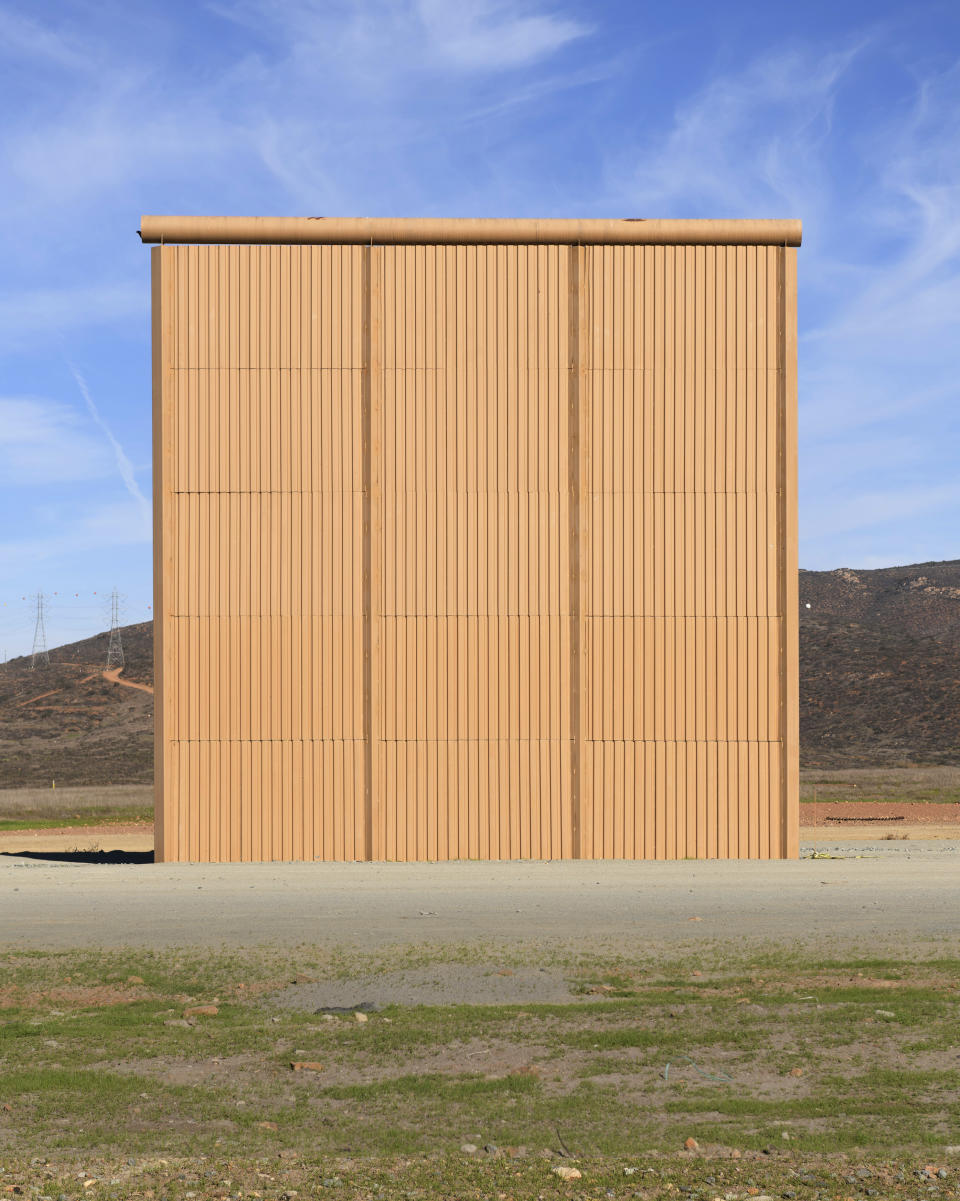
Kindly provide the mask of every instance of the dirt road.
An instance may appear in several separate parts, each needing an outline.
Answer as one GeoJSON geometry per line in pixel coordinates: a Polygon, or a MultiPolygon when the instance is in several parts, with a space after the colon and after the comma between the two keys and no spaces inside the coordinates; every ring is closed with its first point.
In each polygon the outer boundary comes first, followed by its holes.
{"type": "Polygon", "coordinates": [[[151,686],[126,679],[120,677],[120,673],[124,670],[122,666],[112,669],[107,669],[102,672],[102,678],[112,683],[153,694],[155,689],[151,686]]]}
{"type": "Polygon", "coordinates": [[[0,855],[0,946],[39,948],[142,945],[352,944],[371,949],[406,943],[511,943],[521,941],[574,945],[679,946],[730,939],[879,944],[890,941],[901,950],[923,940],[960,940],[960,850],[951,842],[823,843],[818,851],[845,857],[779,862],[622,862],[385,864],[105,865],[0,855]]]}

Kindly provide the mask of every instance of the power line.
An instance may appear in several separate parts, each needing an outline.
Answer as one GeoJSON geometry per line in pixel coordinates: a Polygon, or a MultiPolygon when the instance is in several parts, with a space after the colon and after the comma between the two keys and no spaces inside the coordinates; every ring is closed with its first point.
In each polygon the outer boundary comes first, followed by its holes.
{"type": "Polygon", "coordinates": [[[114,588],[111,595],[111,622],[110,635],[107,656],[107,667],[124,667],[124,656],[119,619],[120,597],[118,591],[114,588]]]}
{"type": "Polygon", "coordinates": [[[45,600],[43,592],[37,592],[36,597],[36,617],[31,662],[31,669],[35,669],[38,662],[48,667],[50,662],[47,646],[44,618],[44,608],[45,600]]]}

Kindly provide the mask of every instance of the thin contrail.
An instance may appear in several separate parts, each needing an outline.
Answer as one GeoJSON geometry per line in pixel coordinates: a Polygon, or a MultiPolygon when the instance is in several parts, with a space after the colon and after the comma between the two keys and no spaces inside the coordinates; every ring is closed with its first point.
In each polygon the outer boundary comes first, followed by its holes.
{"type": "Polygon", "coordinates": [[[117,468],[127,490],[139,506],[146,521],[150,523],[152,511],[150,502],[143,493],[136,479],[133,465],[111,430],[100,414],[92,398],[84,377],[72,363],[68,363],[69,368],[84,399],[91,416],[109,442],[114,452],[117,468]]]}

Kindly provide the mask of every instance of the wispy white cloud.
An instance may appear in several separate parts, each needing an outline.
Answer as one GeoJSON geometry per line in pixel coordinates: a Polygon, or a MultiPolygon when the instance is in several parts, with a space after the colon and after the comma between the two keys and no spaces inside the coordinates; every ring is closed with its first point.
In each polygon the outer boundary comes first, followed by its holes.
{"type": "MultiPolygon", "coordinates": [[[[178,73],[175,87],[166,84],[176,65],[131,45],[131,56],[113,56],[84,78],[65,77],[55,106],[42,88],[23,88],[18,115],[0,131],[0,221],[28,235],[11,249],[29,260],[38,248],[76,238],[76,230],[102,223],[122,199],[133,215],[142,208],[327,212],[372,211],[370,197],[383,197],[392,213],[424,208],[424,162],[436,158],[435,184],[447,173],[447,184],[430,190],[438,204],[461,184],[445,156],[462,152],[464,125],[483,123],[486,136],[501,123],[493,168],[517,137],[516,112],[525,106],[534,112],[549,97],[598,79],[600,67],[581,54],[575,64],[554,62],[564,47],[587,40],[591,27],[552,4],[470,0],[455,5],[429,0],[366,0],[352,4],[315,0],[241,0],[206,7],[206,21],[228,20],[254,32],[235,50],[225,38],[215,67],[197,75],[178,73]]],[[[471,191],[481,205],[486,176],[484,147],[474,131],[471,191]]]]}
{"type": "MultiPolygon", "coordinates": [[[[132,234],[140,211],[444,214],[629,214],[649,216],[802,216],[806,226],[800,265],[803,525],[827,555],[834,553],[813,489],[835,506],[894,525],[880,494],[929,523],[948,520],[950,444],[956,448],[960,294],[960,68],[914,72],[914,63],[943,62],[949,48],[907,59],[883,24],[832,35],[828,24],[812,40],[745,41],[735,68],[717,72],[686,51],[676,75],[627,73],[601,7],[565,0],[227,0],[193,10],[189,30],[176,7],[143,4],[131,19],[117,2],[99,10],[34,6],[15,0],[0,15],[0,57],[18,71],[15,100],[0,131],[0,247],[6,265],[0,291],[0,353],[18,352],[18,365],[57,331],[80,362],[103,334],[146,352],[147,263],[132,234]],[[887,77],[900,63],[895,100],[887,77]],[[931,489],[922,511],[915,490],[931,489]]],[[[121,385],[102,373],[97,406],[112,427],[112,405],[129,404],[130,365],[121,385]]],[[[649,53],[642,18],[631,26],[633,65],[649,53]]],[[[142,437],[127,448],[141,461],[149,436],[144,375],[142,437]]],[[[128,519],[143,524],[143,503],[130,492],[128,519]]],[[[864,541],[870,525],[846,535],[864,541]]]]}
{"type": "Polygon", "coordinates": [[[81,373],[71,364],[70,369],[73,376],[93,420],[104,435],[112,449],[116,467],[126,489],[134,501],[139,512],[145,531],[149,531],[152,512],[151,505],[139,486],[133,465],[123,448],[102,416],[93,400],[86,382],[81,373]]]}
{"type": "Polygon", "coordinates": [[[10,61],[28,59],[35,63],[48,64],[73,70],[87,70],[90,66],[89,49],[78,36],[55,30],[8,8],[0,11],[0,58],[10,61]]]}
{"type": "Polygon", "coordinates": [[[0,488],[78,483],[104,478],[112,469],[113,464],[102,442],[92,436],[77,412],[66,405],[38,398],[24,397],[1,397],[0,402],[0,488]]]}
{"type": "Polygon", "coordinates": [[[777,216],[817,213],[833,191],[822,149],[832,129],[832,116],[837,90],[865,44],[859,41],[826,53],[806,48],[778,48],[749,62],[741,72],[722,74],[706,82],[678,106],[669,129],[640,147],[632,146],[629,152],[637,160],[631,168],[621,154],[612,159],[611,175],[626,177],[628,193],[644,215],[697,216],[777,216]]]}
{"type": "Polygon", "coordinates": [[[542,59],[588,34],[589,26],[557,13],[537,11],[530,6],[486,0],[461,0],[458,4],[445,0],[418,0],[416,8],[431,47],[438,58],[458,68],[473,70],[517,68],[542,59]]]}
{"type": "MultiPolygon", "coordinates": [[[[836,276],[821,314],[801,340],[806,430],[815,439],[845,429],[849,440],[874,427],[910,420],[909,434],[924,429],[928,453],[934,460],[942,453],[945,438],[953,440],[954,455],[958,452],[956,416],[960,375],[960,146],[954,132],[960,127],[960,67],[919,82],[912,107],[865,138],[863,168],[871,182],[859,195],[845,199],[849,210],[834,219],[851,233],[849,249],[834,244],[830,251],[845,262],[845,273],[836,276]],[[876,246],[884,245],[883,257],[877,256],[876,246]]],[[[817,259],[805,265],[806,274],[817,268],[817,259]]]]}
{"type": "MultiPolygon", "coordinates": [[[[587,44],[591,27],[559,10],[537,3],[506,4],[499,0],[470,0],[454,6],[427,0],[366,0],[357,4],[320,3],[315,0],[245,0],[211,10],[256,32],[259,50],[234,62],[208,94],[219,112],[230,110],[222,144],[250,162],[251,150],[264,174],[260,189],[273,187],[289,207],[308,213],[464,211],[464,193],[481,209],[486,195],[499,194],[503,158],[518,141],[518,112],[534,113],[563,91],[586,87],[612,70],[584,53],[574,65],[556,55],[573,42],[587,44]],[[469,144],[469,187],[465,187],[456,162],[469,144]],[[488,154],[485,141],[494,137],[497,151],[488,154]]],[[[531,189],[515,171],[510,192],[520,200],[531,189]]]]}
{"type": "MultiPolygon", "coordinates": [[[[801,534],[804,546],[830,555],[838,537],[859,538],[867,531],[891,530],[891,554],[902,553],[904,519],[949,526],[960,497],[949,463],[960,449],[960,270],[960,66],[916,80],[913,103],[885,109],[883,118],[858,126],[849,111],[840,129],[834,117],[858,71],[875,55],[892,51],[874,34],[831,48],[795,45],[759,56],[738,72],[711,79],[678,106],[671,128],[642,147],[630,148],[638,164],[629,176],[634,211],[647,215],[801,216],[806,228],[799,259],[800,315],[801,534]]],[[[624,158],[618,155],[611,173],[623,174],[624,158]]]]}
{"type": "Polygon", "coordinates": [[[335,63],[341,72],[368,83],[372,66],[381,81],[431,67],[466,72],[511,70],[539,62],[592,32],[590,25],[533,0],[460,0],[456,3],[441,0],[362,0],[358,3],[332,3],[327,0],[244,0],[230,4],[212,3],[207,7],[225,19],[245,23],[266,33],[273,51],[300,57],[319,54],[335,63]]]}

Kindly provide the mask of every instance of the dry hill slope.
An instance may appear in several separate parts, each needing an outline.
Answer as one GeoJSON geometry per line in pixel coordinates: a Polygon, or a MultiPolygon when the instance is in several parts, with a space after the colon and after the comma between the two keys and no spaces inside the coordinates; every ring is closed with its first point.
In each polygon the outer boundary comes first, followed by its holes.
{"type": "Polygon", "coordinates": [[[807,766],[840,767],[921,764],[955,764],[960,762],[960,560],[873,570],[802,571],[800,575],[800,668],[801,760],[807,766]]]}
{"type": "MultiPolygon", "coordinates": [[[[31,669],[29,657],[13,659],[0,667],[0,789],[28,785],[75,784],[149,783],[153,773],[153,694],[139,689],[125,687],[104,678],[108,633],[51,650],[50,665],[31,669]]],[[[153,685],[152,622],[124,627],[122,634],[125,656],[124,679],[153,685]]]]}
{"type": "MultiPolygon", "coordinates": [[[[875,570],[800,573],[801,761],[805,766],[841,767],[960,763],[960,560],[875,570]]],[[[107,634],[51,651],[51,667],[31,670],[28,656],[0,666],[0,788],[28,785],[137,783],[152,779],[152,694],[121,686],[104,679],[107,634]]],[[[152,685],[152,626],[148,623],[124,628],[125,678],[152,685]]]]}

